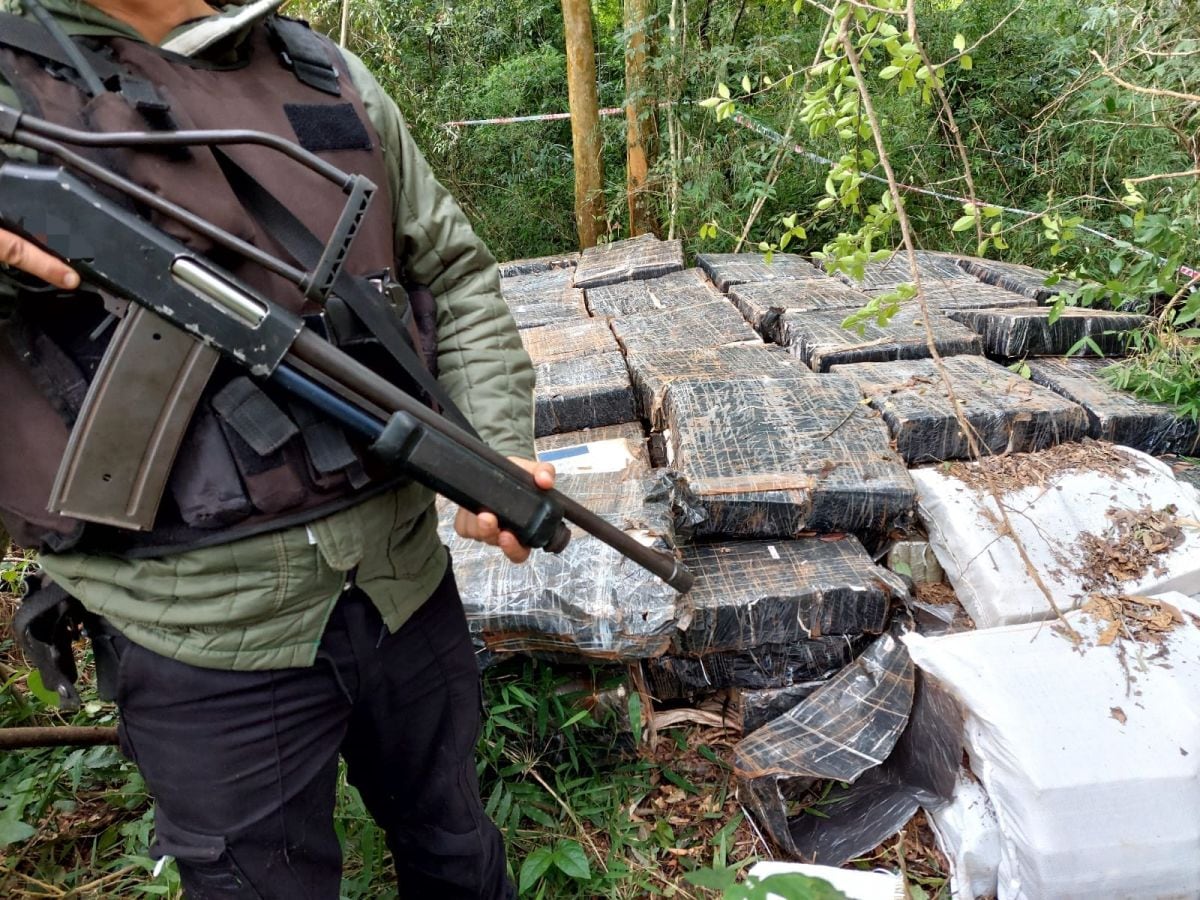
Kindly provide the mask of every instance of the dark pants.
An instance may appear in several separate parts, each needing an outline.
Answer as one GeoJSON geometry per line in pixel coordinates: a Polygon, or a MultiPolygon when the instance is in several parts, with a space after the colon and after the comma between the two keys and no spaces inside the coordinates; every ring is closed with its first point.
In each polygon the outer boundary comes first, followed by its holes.
{"type": "Polygon", "coordinates": [[[119,638],[118,699],[123,750],[138,765],[157,804],[155,855],[175,856],[189,900],[209,898],[313,898],[337,900],[342,856],[333,825],[338,754],[346,758],[349,781],[358,788],[371,815],[384,828],[397,870],[400,895],[406,898],[511,898],[501,835],[483,812],[473,759],[481,721],[479,677],[457,588],[449,572],[431,599],[396,634],[388,634],[375,608],[357,588],[346,591],[332,613],[314,667],[260,672],[234,672],[199,668],[173,661],[119,638]]]}

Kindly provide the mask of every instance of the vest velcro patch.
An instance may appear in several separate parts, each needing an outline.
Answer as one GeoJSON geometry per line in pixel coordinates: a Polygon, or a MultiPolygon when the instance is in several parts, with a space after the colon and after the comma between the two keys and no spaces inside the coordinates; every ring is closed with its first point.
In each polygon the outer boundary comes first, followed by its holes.
{"type": "Polygon", "coordinates": [[[371,150],[372,146],[369,134],[353,105],[349,103],[331,104],[284,104],[285,112],[301,146],[312,152],[344,150],[371,150]]]}

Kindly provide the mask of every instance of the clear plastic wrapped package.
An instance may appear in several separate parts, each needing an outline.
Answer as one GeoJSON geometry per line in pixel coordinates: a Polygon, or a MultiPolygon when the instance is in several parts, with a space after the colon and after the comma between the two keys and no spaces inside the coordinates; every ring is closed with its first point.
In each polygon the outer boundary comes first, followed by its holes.
{"type": "Polygon", "coordinates": [[[624,282],[590,289],[586,291],[587,306],[592,315],[615,317],[639,313],[667,311],[714,302],[723,298],[700,269],[692,267],[655,278],[624,282]]]}
{"type": "Polygon", "coordinates": [[[731,286],[746,283],[795,280],[811,280],[822,281],[828,277],[803,257],[786,253],[775,253],[768,259],[763,253],[706,253],[697,255],[696,262],[708,275],[720,291],[728,292],[731,286]]]}
{"type": "Polygon", "coordinates": [[[629,373],[622,353],[614,351],[544,363],[536,366],[535,413],[535,432],[537,436],[636,421],[637,416],[629,373]]]}
{"type": "Polygon", "coordinates": [[[683,548],[684,562],[698,578],[689,598],[694,609],[690,626],[676,636],[672,652],[689,655],[745,650],[764,644],[781,644],[832,635],[880,634],[887,625],[891,604],[909,594],[902,578],[876,565],[856,538],[844,536],[837,538],[807,538],[789,541],[748,541],[698,544],[683,548]]]}
{"type": "MultiPolygon", "coordinates": [[[[455,571],[471,631],[493,653],[543,653],[578,659],[621,661],[657,656],[666,650],[677,627],[688,622],[689,601],[656,577],[596,539],[573,527],[571,542],[560,555],[536,551],[525,565],[513,565],[495,548],[459,538],[453,532],[454,505],[442,503],[439,529],[453,556],[455,571]]],[[[668,551],[674,547],[670,510],[670,486],[659,476],[640,477],[631,471],[624,476],[609,474],[563,474],[557,482],[562,490],[644,544],[668,551]]]]}
{"type": "Polygon", "coordinates": [[[650,353],[672,350],[688,350],[703,347],[718,347],[740,343],[761,344],[761,339],[748,325],[732,304],[723,298],[713,302],[663,313],[654,312],[629,315],[613,320],[612,328],[625,351],[650,353]]]}
{"type": "Polygon", "coordinates": [[[606,320],[596,319],[587,319],[577,322],[562,323],[527,329],[521,332],[522,342],[534,365],[538,365],[617,351],[619,348],[606,320]]]}
{"type": "Polygon", "coordinates": [[[870,302],[870,296],[835,279],[824,277],[804,280],[780,280],[739,284],[730,289],[729,296],[743,316],[766,341],[778,341],[780,337],[780,321],[783,314],[808,312],[818,310],[852,310],[860,308],[870,302]]]}
{"type": "Polygon", "coordinates": [[[630,352],[626,359],[633,380],[640,415],[649,422],[652,430],[659,431],[666,427],[663,405],[665,394],[671,384],[684,381],[777,380],[810,380],[818,377],[798,360],[778,347],[754,344],[659,352],[653,350],[630,352]]]}
{"type": "MultiPolygon", "coordinates": [[[[1086,415],[1080,406],[985,358],[973,356],[946,357],[942,363],[967,421],[972,426],[979,448],[990,454],[1037,451],[1063,442],[1080,440],[1087,431],[1086,415]]],[[[932,359],[834,366],[832,372],[855,379],[873,407],[880,411],[902,456],[911,465],[970,457],[969,445],[942,379],[932,359]]]]}
{"type": "MultiPolygon", "coordinates": [[[[901,248],[886,259],[867,264],[860,282],[843,273],[837,273],[837,277],[856,287],[889,290],[913,281],[908,254],[901,248]]],[[[974,277],[958,265],[959,256],[941,252],[917,250],[916,254],[917,266],[923,285],[930,287],[951,282],[964,282],[975,281],[974,277]]]]}
{"type": "Polygon", "coordinates": [[[768,644],[741,651],[712,653],[699,656],[666,655],[647,659],[643,665],[652,696],[660,700],[684,699],[732,688],[759,690],[776,689],[824,680],[848,665],[871,640],[868,636],[843,635],[821,637],[784,644],[768,644]]]}
{"type": "Polygon", "coordinates": [[[577,251],[563,254],[509,261],[499,264],[499,270],[502,278],[507,278],[519,275],[535,274],[555,269],[574,269],[577,264],[580,255],[577,251]]]}
{"type": "MultiPolygon", "coordinates": [[[[1053,322],[1050,308],[952,310],[945,313],[948,317],[969,327],[980,335],[987,355],[1003,359],[1018,359],[1030,356],[1063,356],[1087,338],[1094,342],[1104,356],[1125,355],[1127,334],[1149,323],[1150,319],[1142,315],[1069,307],[1053,322]]],[[[1096,355],[1090,346],[1081,346],[1078,351],[1088,355],[1096,355]]]]}
{"type": "Polygon", "coordinates": [[[853,532],[871,548],[893,529],[911,522],[916,490],[900,456],[892,449],[885,426],[865,405],[854,381],[832,375],[796,381],[677,382],[667,391],[666,420],[670,429],[673,465],[682,480],[683,521],[688,521],[698,537],[792,537],[807,533],[853,532]]]}
{"type": "Polygon", "coordinates": [[[635,238],[594,246],[583,251],[575,271],[574,287],[589,289],[626,281],[655,278],[684,268],[682,245],[680,240],[662,241],[650,233],[635,238]]]}
{"type": "Polygon", "coordinates": [[[959,258],[958,263],[966,272],[984,282],[1028,297],[1039,302],[1047,302],[1062,293],[1072,293],[1081,286],[1078,282],[1062,278],[1050,285],[1045,284],[1052,276],[1048,272],[1021,264],[976,258],[959,258]]]}
{"type": "Polygon", "coordinates": [[[1177,453],[1195,456],[1200,450],[1200,428],[1195,420],[1178,415],[1170,405],[1151,403],[1114,387],[1105,380],[1101,372],[1112,364],[1109,360],[1081,358],[1042,358],[1028,361],[1032,380],[1081,405],[1089,418],[1089,437],[1131,447],[1150,454],[1177,453]]]}
{"type": "MultiPolygon", "coordinates": [[[[930,354],[925,317],[919,308],[910,304],[904,307],[883,327],[872,321],[865,322],[861,333],[842,327],[847,312],[834,310],[782,314],[778,341],[807,363],[814,371],[825,372],[833,365],[853,363],[928,358],[930,354]]],[[[982,353],[982,343],[978,335],[968,327],[931,311],[929,326],[933,333],[935,344],[941,356],[982,353]]]]}
{"type": "MultiPolygon", "coordinates": [[[[923,285],[927,306],[932,310],[943,312],[953,309],[972,309],[989,308],[993,309],[1035,307],[1037,302],[1024,295],[981,282],[973,281],[957,281],[935,282],[923,285]]],[[[868,296],[884,294],[895,288],[875,288],[863,290],[868,296]]],[[[911,305],[917,304],[915,300],[905,301],[911,305]]]]}
{"type": "Polygon", "coordinates": [[[582,291],[569,288],[556,293],[541,295],[505,297],[508,306],[519,329],[523,330],[547,325],[588,319],[582,291]]]}
{"type": "Polygon", "coordinates": [[[530,299],[554,298],[558,295],[572,288],[573,270],[568,268],[560,268],[504,277],[500,281],[502,294],[508,302],[523,298],[530,299]]]}

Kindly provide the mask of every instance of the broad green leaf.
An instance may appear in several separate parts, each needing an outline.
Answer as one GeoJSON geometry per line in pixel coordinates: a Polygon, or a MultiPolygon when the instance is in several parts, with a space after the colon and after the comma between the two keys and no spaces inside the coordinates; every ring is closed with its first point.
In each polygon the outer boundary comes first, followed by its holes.
{"type": "Polygon", "coordinates": [[[26,679],[26,683],[29,689],[37,698],[41,702],[47,706],[57,708],[60,703],[60,696],[55,692],[50,690],[45,686],[39,670],[33,669],[29,673],[26,679]]]}
{"type": "Polygon", "coordinates": [[[735,867],[726,869],[702,869],[690,872],[684,873],[683,877],[685,881],[696,886],[723,892],[729,890],[736,882],[739,873],[735,867]]]}
{"type": "Polygon", "coordinates": [[[519,876],[519,893],[525,894],[532,886],[538,882],[553,863],[553,850],[548,847],[540,847],[531,852],[522,864],[519,876]]]}
{"type": "Polygon", "coordinates": [[[36,834],[36,829],[24,822],[11,820],[0,820],[0,847],[24,841],[36,834]]]}
{"type": "Polygon", "coordinates": [[[717,91],[719,96],[723,99],[728,100],[731,96],[730,90],[724,82],[718,84],[717,91]]]}
{"type": "Polygon", "coordinates": [[[750,79],[748,75],[743,77],[742,83],[742,87],[745,93],[750,93],[752,90],[752,85],[750,79]]]}
{"type": "Polygon", "coordinates": [[[554,852],[553,860],[556,867],[565,874],[574,879],[585,880],[591,877],[590,866],[585,852],[581,845],[572,840],[566,840],[558,844],[554,852]]]}
{"type": "Polygon", "coordinates": [[[952,232],[962,232],[975,227],[976,221],[976,217],[972,215],[965,215],[956,220],[952,226],[952,232]]]}
{"type": "Polygon", "coordinates": [[[699,102],[699,106],[706,108],[713,108],[720,104],[722,101],[720,97],[709,97],[699,102]]]}
{"type": "Polygon", "coordinates": [[[957,33],[953,41],[953,45],[955,50],[960,53],[966,49],[966,37],[961,33],[957,33]]]}
{"type": "Polygon", "coordinates": [[[893,79],[901,73],[902,69],[900,66],[890,65],[883,68],[879,73],[878,77],[882,80],[889,80],[893,79]]]}
{"type": "Polygon", "coordinates": [[[971,70],[973,67],[973,58],[969,55],[964,55],[960,57],[959,62],[960,67],[965,70],[971,70]]]}

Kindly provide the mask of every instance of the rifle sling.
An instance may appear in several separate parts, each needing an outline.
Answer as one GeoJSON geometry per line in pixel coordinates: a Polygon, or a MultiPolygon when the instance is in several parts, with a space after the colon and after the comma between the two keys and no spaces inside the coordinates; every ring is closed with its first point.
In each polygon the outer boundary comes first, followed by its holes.
{"type": "MultiPolygon", "coordinates": [[[[334,283],[334,290],[425,394],[427,399],[440,407],[443,415],[476,438],[476,431],[442,386],[430,373],[389,311],[384,307],[381,296],[364,282],[341,269],[334,283]]],[[[286,206],[219,148],[212,149],[230,185],[247,211],[303,268],[310,269],[316,265],[325,246],[286,206]]]]}

